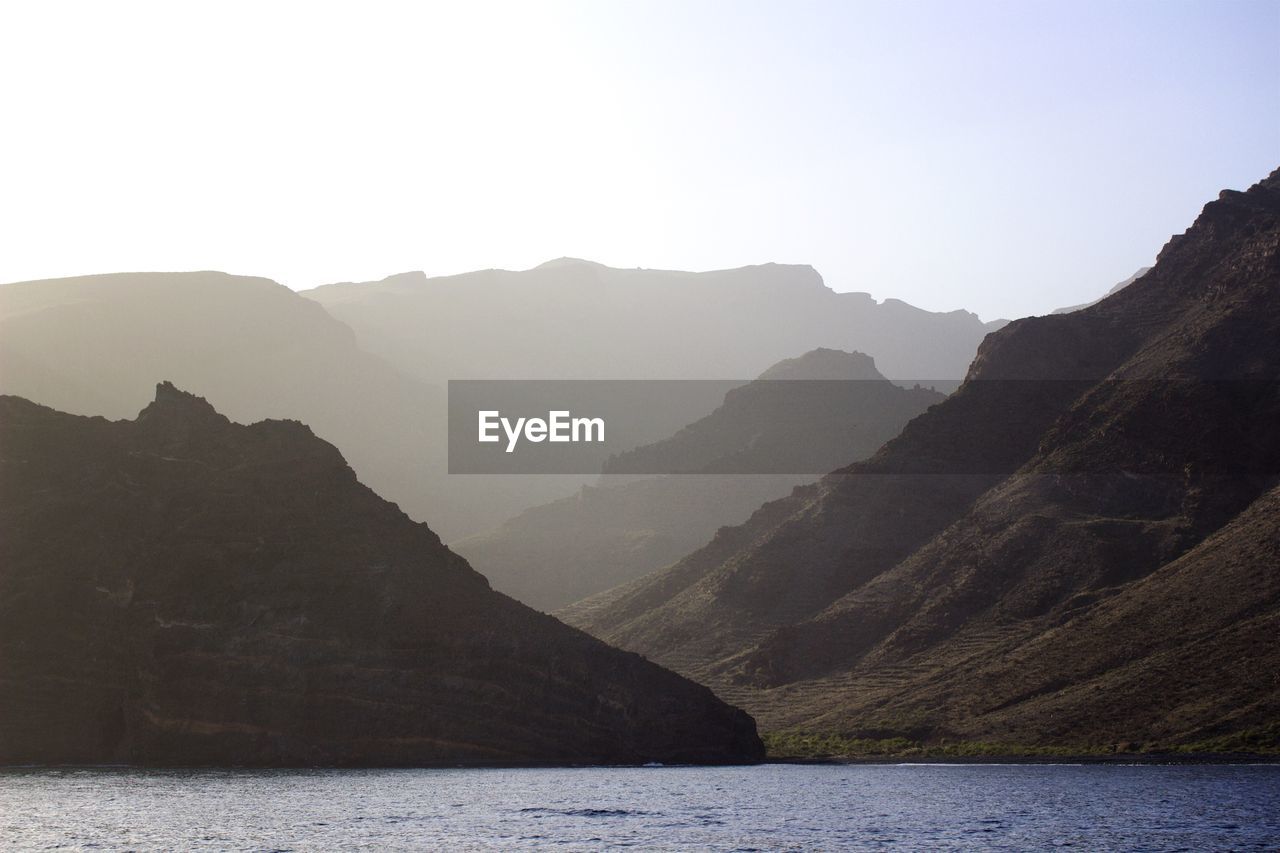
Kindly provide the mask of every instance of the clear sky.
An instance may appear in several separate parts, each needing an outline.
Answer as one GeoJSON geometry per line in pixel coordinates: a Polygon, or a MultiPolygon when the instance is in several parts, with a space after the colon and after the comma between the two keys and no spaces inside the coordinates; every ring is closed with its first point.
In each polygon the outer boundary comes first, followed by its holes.
{"type": "Polygon", "coordinates": [[[1244,189],[1280,163],[1280,0],[1217,2],[852,2],[709,0],[485,3],[61,3],[6,4],[0,27],[0,281],[119,270],[208,268],[265,275],[297,288],[419,269],[435,275],[488,267],[521,269],[564,254],[620,265],[707,270],[770,261],[813,264],[836,290],[863,290],[937,310],[969,308],[987,319],[1036,313],[1091,299],[1150,260],[1222,187],[1244,189]]]}

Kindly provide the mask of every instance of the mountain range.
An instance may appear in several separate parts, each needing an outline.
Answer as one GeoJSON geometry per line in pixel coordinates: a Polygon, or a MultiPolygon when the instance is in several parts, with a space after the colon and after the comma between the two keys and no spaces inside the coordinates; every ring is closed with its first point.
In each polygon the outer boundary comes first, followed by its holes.
{"type": "Polygon", "coordinates": [[[960,390],[916,419],[874,455],[766,505],[673,566],[563,610],[565,620],[711,685],[774,731],[833,732],[849,737],[1046,745],[1080,750],[1277,744],[1280,709],[1280,515],[1276,514],[1280,452],[1280,175],[1279,170],[1245,192],[1225,191],[1161,251],[1153,269],[1100,303],[1071,313],[1021,319],[986,337],[960,390]]]}
{"type": "Polygon", "coordinates": [[[831,291],[810,267],[771,265],[705,273],[615,269],[567,258],[523,272],[486,271],[436,279],[417,273],[296,293],[267,280],[213,273],[137,273],[0,286],[0,550],[0,762],[297,765],[751,762],[763,753],[752,716],[772,735],[1079,751],[1280,749],[1280,258],[1280,170],[1245,192],[1225,191],[1145,269],[1095,303],[1006,324],[831,291]],[[636,425],[635,447],[611,457],[600,476],[448,476],[444,382],[451,379],[730,379],[753,376],[723,397],[685,400],[636,425]],[[434,532],[440,530],[504,589],[550,610],[582,632],[497,592],[434,532]]]}
{"type": "Polygon", "coordinates": [[[501,590],[537,608],[553,610],[668,565],[703,544],[721,526],[743,522],[760,503],[787,495],[795,485],[815,479],[820,473],[870,455],[914,417],[945,396],[924,388],[906,389],[887,381],[866,354],[819,349],[770,367],[757,380],[729,391],[718,409],[663,440],[624,453],[606,462],[604,478],[573,496],[529,509],[490,533],[457,542],[454,547],[501,590]],[[635,478],[628,475],[683,471],[673,476],[635,478]]]}
{"type": "Polygon", "coordinates": [[[443,278],[408,272],[376,282],[333,284],[302,292],[352,328],[363,346],[409,374],[432,383],[458,379],[749,379],[780,361],[821,347],[864,352],[874,357],[882,373],[894,380],[960,380],[981,338],[1007,321],[984,322],[968,311],[929,312],[892,298],[878,302],[866,293],[836,293],[811,266],[771,264],[700,273],[641,269],[616,269],[588,261],[564,258],[524,271],[486,270],[443,278]]]}
{"type": "MultiPolygon", "coordinates": [[[[436,280],[408,273],[378,283],[328,286],[300,294],[266,279],[217,273],[122,273],[0,285],[0,390],[72,413],[125,418],[142,408],[161,379],[199,390],[220,410],[239,422],[283,417],[301,420],[339,447],[362,479],[417,520],[429,522],[448,542],[487,532],[530,507],[573,494],[594,475],[450,477],[447,462],[445,381],[460,378],[652,378],[749,380],[777,361],[831,344],[889,359],[901,373],[958,380],[990,324],[966,312],[930,313],[891,299],[879,304],[865,294],[836,294],[811,268],[770,265],[709,273],[614,270],[590,262],[561,261],[524,272],[489,271],[436,280]],[[900,341],[913,338],[927,343],[915,354],[900,341]]],[[[638,444],[655,441],[717,407],[719,392],[703,401],[677,402],[631,425],[638,444]]]]}

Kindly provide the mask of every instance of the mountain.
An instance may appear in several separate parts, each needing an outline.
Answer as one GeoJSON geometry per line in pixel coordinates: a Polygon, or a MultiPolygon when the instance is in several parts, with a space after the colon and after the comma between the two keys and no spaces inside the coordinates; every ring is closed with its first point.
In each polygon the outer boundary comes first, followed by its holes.
{"type": "Polygon", "coordinates": [[[240,422],[284,417],[307,422],[324,438],[339,446],[363,479],[418,518],[442,519],[447,528],[459,511],[433,487],[433,477],[443,477],[443,441],[432,425],[443,418],[443,390],[425,385],[358,347],[353,331],[311,301],[270,280],[213,272],[116,274],[13,283],[0,286],[0,391],[73,413],[118,418],[131,417],[149,401],[155,384],[166,376],[184,387],[200,387],[219,409],[240,422]]]}
{"type": "Polygon", "coordinates": [[[10,395],[0,401],[0,763],[195,765],[396,765],[751,761],[762,752],[751,718],[695,685],[632,654],[621,652],[499,594],[433,533],[361,484],[336,449],[294,420],[235,425],[203,400],[161,383],[152,402],[131,422],[67,415],[10,395]]]}
{"type": "Polygon", "coordinates": [[[268,279],[212,272],[111,274],[0,285],[0,391],[73,413],[129,418],[147,403],[156,382],[168,377],[181,386],[200,388],[219,410],[241,423],[279,417],[306,422],[323,438],[338,446],[362,479],[413,516],[450,537],[485,531],[529,506],[571,493],[583,478],[450,478],[447,473],[445,389],[416,379],[360,347],[352,330],[312,301],[268,279]]]}
{"type": "Polygon", "coordinates": [[[1280,174],[1279,170],[1246,192],[1225,191],[1161,251],[1154,269],[1111,297],[1074,313],[1018,320],[986,338],[961,389],[911,423],[875,455],[762,507],[742,526],[721,531],[704,547],[667,569],[581,603],[563,613],[567,621],[715,686],[774,730],[837,732],[856,737],[1020,743],[1082,748],[1275,742],[1280,714],[1280,647],[1273,640],[1279,613],[1276,491],[1280,466],[1280,174]]]}
{"type": "Polygon", "coordinates": [[[866,293],[835,293],[812,267],[772,264],[701,273],[615,268],[566,257],[523,272],[489,270],[437,278],[407,272],[378,282],[333,284],[303,292],[353,328],[364,347],[429,383],[455,379],[736,379],[756,376],[780,360],[820,347],[869,352],[886,376],[901,380],[961,379],[981,339],[1003,321],[985,323],[969,312],[930,313],[894,299],[877,302],[866,293]]]}
{"type": "MultiPolygon", "coordinates": [[[[451,541],[486,532],[528,508],[573,494],[595,475],[483,476],[448,475],[446,379],[468,377],[513,378],[703,378],[745,380],[780,358],[810,349],[827,338],[855,340],[859,335],[899,348],[881,328],[896,323],[930,342],[922,363],[958,379],[988,326],[967,313],[931,314],[891,300],[879,305],[865,295],[831,293],[810,268],[772,266],[708,274],[614,271],[584,262],[567,261],[524,273],[483,272],[439,280],[408,275],[369,285],[334,285],[301,295],[266,279],[211,272],[113,274],[0,285],[0,390],[72,413],[122,418],[140,410],[161,378],[199,389],[233,419],[298,418],[339,447],[363,480],[451,541]],[[792,318],[772,329],[770,317],[792,318]],[[797,314],[790,304],[814,303],[797,314]],[[676,344],[669,332],[683,330],[676,344]]],[[[715,408],[721,392],[694,401],[673,400],[627,423],[638,445],[656,440],[715,408]]]]}
{"type": "Polygon", "coordinates": [[[1087,303],[1073,306],[1056,309],[1053,314],[1071,313],[1089,307],[1095,304],[1108,296],[1114,295],[1150,271],[1151,267],[1142,267],[1128,278],[1116,284],[1102,297],[1087,303]]]}
{"type": "Polygon", "coordinates": [[[870,455],[913,417],[944,398],[938,391],[917,387],[908,390],[894,384],[879,373],[871,356],[819,348],[800,358],[786,360],[766,370],[756,381],[728,391],[720,407],[669,438],[622,453],[605,462],[604,474],[638,474],[672,472],[684,474],[750,474],[769,473],[821,475],[839,463],[870,455]]]}
{"type": "Polygon", "coordinates": [[[324,413],[335,406],[325,396],[337,392],[350,401],[343,409],[364,402],[360,393],[371,386],[388,393],[421,395],[422,386],[356,346],[354,333],[310,301],[267,279],[204,272],[196,273],[129,273],[12,283],[0,287],[0,341],[4,356],[0,377],[4,390],[74,412],[118,418],[132,416],[148,401],[158,378],[150,374],[164,368],[183,382],[201,383],[232,415],[258,419],[283,412],[296,416],[324,413]]]}
{"type": "Polygon", "coordinates": [[[820,347],[797,357],[784,359],[765,370],[756,380],[763,382],[783,380],[792,381],[858,381],[879,383],[887,380],[876,367],[874,358],[861,352],[850,352],[820,347]]]}
{"type": "Polygon", "coordinates": [[[455,547],[500,590],[538,609],[553,610],[666,566],[706,542],[719,526],[742,523],[760,503],[786,495],[793,487],[839,465],[868,456],[918,414],[944,397],[933,390],[900,388],[884,378],[865,354],[819,349],[770,367],[758,380],[727,392],[721,406],[668,439],[624,453],[607,463],[606,472],[699,472],[637,480],[612,475],[570,497],[527,510],[492,532],[455,543],[455,547]]]}
{"type": "MultiPolygon", "coordinates": [[[[302,292],[354,329],[361,346],[423,382],[439,384],[458,379],[704,379],[747,381],[781,360],[819,347],[868,353],[888,378],[909,383],[918,381],[949,391],[957,386],[983,337],[1004,321],[984,322],[968,311],[928,312],[892,298],[879,302],[866,293],[837,293],[809,266],[771,264],[699,273],[642,269],[616,269],[585,260],[561,258],[524,271],[487,270],[442,277],[407,272],[376,282],[333,284],[302,292]]],[[[489,508],[538,507],[553,498],[571,497],[594,478],[521,476],[450,477],[450,484],[460,492],[454,503],[474,509],[470,525],[449,524],[445,532],[450,543],[486,533],[520,511],[479,515],[489,508]]],[[[682,408],[676,398],[653,415],[680,414],[677,423],[688,423],[710,413],[720,399],[718,395],[682,408]]],[[[631,422],[639,446],[669,436],[668,424],[631,422]]]]}

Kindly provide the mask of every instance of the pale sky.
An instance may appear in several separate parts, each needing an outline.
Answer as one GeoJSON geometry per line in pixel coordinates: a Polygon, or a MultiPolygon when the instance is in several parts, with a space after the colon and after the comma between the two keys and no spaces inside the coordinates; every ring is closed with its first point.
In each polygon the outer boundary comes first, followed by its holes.
{"type": "Polygon", "coordinates": [[[836,290],[862,290],[936,310],[967,308],[988,319],[1038,313],[1093,298],[1144,264],[1223,187],[1244,189],[1280,163],[1280,0],[1249,2],[777,2],[481,2],[448,3],[12,3],[0,13],[0,281],[113,271],[211,269],[268,276],[297,289],[418,269],[437,275],[490,267],[522,269],[565,254],[615,265],[702,270],[773,261],[812,264],[836,290]]]}

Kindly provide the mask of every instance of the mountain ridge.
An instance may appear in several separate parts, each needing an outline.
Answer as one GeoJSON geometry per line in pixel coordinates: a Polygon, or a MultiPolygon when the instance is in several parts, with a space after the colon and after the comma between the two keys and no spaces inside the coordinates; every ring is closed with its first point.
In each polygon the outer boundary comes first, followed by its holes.
{"type": "Polygon", "coordinates": [[[616,268],[578,259],[557,259],[526,270],[485,270],[435,277],[401,274],[374,282],[329,284],[299,293],[322,304],[354,329],[366,347],[429,382],[452,378],[732,378],[756,375],[778,360],[818,347],[866,351],[885,365],[881,371],[895,379],[959,379],[980,337],[1007,321],[983,321],[968,311],[929,312],[896,299],[876,300],[866,293],[832,291],[812,266],[770,263],[702,272],[616,268]],[[486,341],[420,340],[412,331],[427,320],[459,328],[486,327],[492,332],[486,341]],[[647,351],[641,344],[666,326],[665,338],[678,349],[670,355],[650,353],[638,363],[627,351],[647,351]],[[700,327],[705,346],[699,359],[688,358],[686,337],[672,325],[700,327]],[[753,346],[721,332],[725,312],[752,325],[746,332],[753,346]],[[891,318],[894,325],[931,330],[915,334],[915,347],[905,347],[881,326],[891,318]],[[607,372],[590,369],[590,353],[612,353],[607,372]],[[506,340],[523,340],[520,360],[501,351],[506,340]],[[468,291],[483,292],[487,303],[468,302],[468,291]]]}

